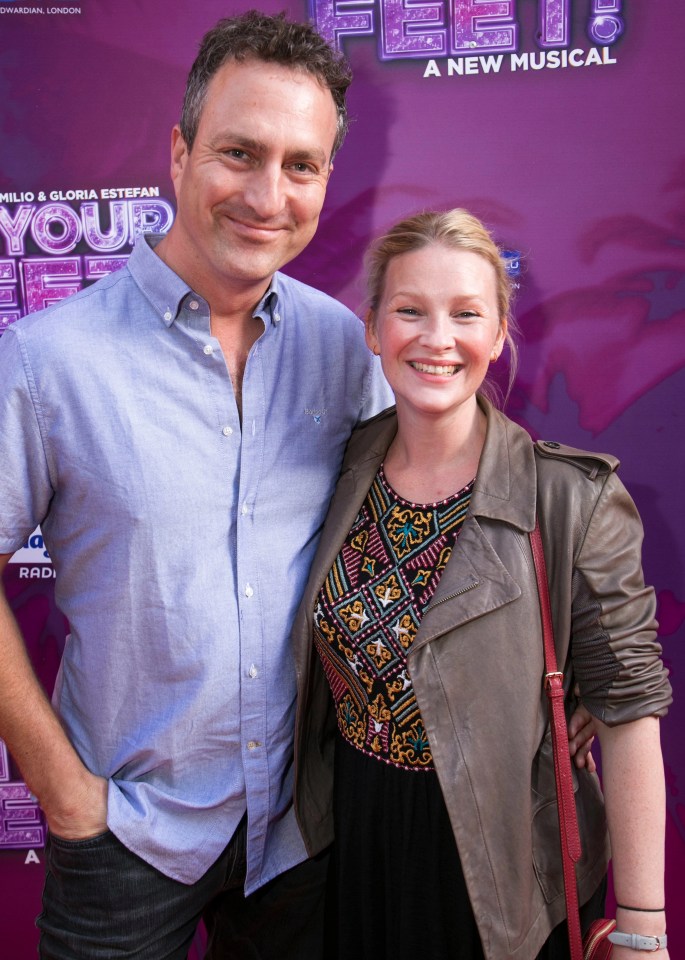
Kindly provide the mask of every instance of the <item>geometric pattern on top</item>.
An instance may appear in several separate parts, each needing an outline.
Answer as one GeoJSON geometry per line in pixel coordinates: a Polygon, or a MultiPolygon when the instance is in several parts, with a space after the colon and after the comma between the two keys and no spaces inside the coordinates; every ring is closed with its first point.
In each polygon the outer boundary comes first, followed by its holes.
{"type": "Polygon", "coordinates": [[[430,746],[415,696],[407,662],[407,652],[451,554],[468,509],[473,481],[458,493],[436,504],[418,505],[402,499],[390,488],[381,467],[347,538],[322,587],[314,614],[314,639],[335,703],[339,732],[351,745],[373,758],[407,770],[434,770],[430,746]]]}

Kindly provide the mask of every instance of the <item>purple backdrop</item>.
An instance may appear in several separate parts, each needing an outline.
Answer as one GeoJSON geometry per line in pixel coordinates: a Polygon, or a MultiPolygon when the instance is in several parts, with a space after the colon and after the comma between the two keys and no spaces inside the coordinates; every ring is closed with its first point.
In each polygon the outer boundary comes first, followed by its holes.
{"type": "MultiPolygon", "coordinates": [[[[399,216],[421,208],[465,205],[488,222],[520,268],[517,314],[522,333],[522,365],[508,411],[537,435],[614,453],[622,459],[622,477],[639,505],[646,527],[645,574],[657,586],[661,635],[677,698],[663,729],[668,795],[668,901],[672,957],[685,951],[685,920],[675,908],[685,895],[685,764],[681,673],[685,654],[677,642],[685,632],[685,544],[681,487],[685,465],[683,415],[685,384],[685,144],[681,105],[685,74],[681,40],[685,17],[679,0],[644,5],[622,0],[450,0],[420,4],[407,0],[265,2],[260,8],[309,18],[352,59],[356,79],[351,92],[352,132],[336,163],[317,240],[288,270],[358,308],[362,302],[361,253],[371,237],[399,216]]],[[[28,310],[64,295],[124,261],[136,232],[170,223],[169,132],[178,115],[185,77],[202,33],[220,17],[254,4],[152,0],[56,6],[0,1],[0,331],[28,310]]],[[[0,951],[9,960],[35,957],[34,925],[42,879],[42,820],[5,751],[0,747],[0,951]]],[[[51,689],[66,629],[53,602],[51,568],[38,533],[7,569],[6,585],[42,681],[51,689]]]]}

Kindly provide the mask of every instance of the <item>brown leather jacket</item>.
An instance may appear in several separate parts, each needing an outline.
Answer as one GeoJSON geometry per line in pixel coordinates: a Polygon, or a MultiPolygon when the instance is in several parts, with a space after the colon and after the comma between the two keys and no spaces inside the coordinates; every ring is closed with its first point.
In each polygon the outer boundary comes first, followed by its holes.
{"type": "MultiPolygon", "coordinates": [[[[553,443],[533,443],[525,431],[481,399],[489,424],[467,519],[408,654],[410,672],[452,824],[474,912],[487,960],[532,960],[565,912],[551,750],[543,685],[543,657],[538,600],[528,535],[539,512],[550,582],[558,661],[565,669],[569,709],[573,685],[578,682],[584,704],[608,725],[665,713],[672,696],[655,635],[655,593],[644,585],[640,557],[642,529],[634,504],[615,474],[617,458],[578,451],[553,443]]],[[[311,855],[332,841],[332,757],[334,734],[331,696],[312,643],[312,615],[318,592],[355,518],[396,430],[395,412],[387,411],[356,430],[350,441],[293,633],[299,692],[295,746],[295,809],[311,855]]],[[[607,869],[608,849],[604,811],[597,777],[574,769],[578,812],[584,852],[577,870],[581,903],[592,894],[607,869]]]]}

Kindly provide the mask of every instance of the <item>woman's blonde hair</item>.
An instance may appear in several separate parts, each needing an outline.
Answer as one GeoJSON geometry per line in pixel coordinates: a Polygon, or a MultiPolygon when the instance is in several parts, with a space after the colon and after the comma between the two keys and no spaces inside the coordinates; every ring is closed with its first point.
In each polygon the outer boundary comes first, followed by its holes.
{"type": "MultiPolygon", "coordinates": [[[[382,295],[389,262],[398,256],[421,249],[432,244],[440,244],[445,247],[470,251],[484,258],[494,269],[496,281],[496,294],[500,328],[506,327],[505,341],[509,349],[509,380],[506,398],[510,393],[518,366],[518,351],[514,337],[517,332],[515,323],[511,314],[512,286],[500,249],[483,223],[464,209],[457,208],[441,212],[425,212],[403,219],[370,245],[365,260],[370,321],[372,321],[382,295]]],[[[485,379],[479,391],[499,406],[501,400],[500,392],[496,384],[485,379]]]]}

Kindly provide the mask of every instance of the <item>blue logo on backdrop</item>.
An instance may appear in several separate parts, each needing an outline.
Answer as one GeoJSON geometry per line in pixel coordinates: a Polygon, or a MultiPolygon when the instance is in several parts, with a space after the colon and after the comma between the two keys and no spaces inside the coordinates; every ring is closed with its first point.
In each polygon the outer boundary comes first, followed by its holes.
{"type": "Polygon", "coordinates": [[[501,256],[504,261],[507,272],[510,277],[513,278],[520,276],[521,270],[521,255],[519,251],[509,250],[501,250],[501,256]]]}

